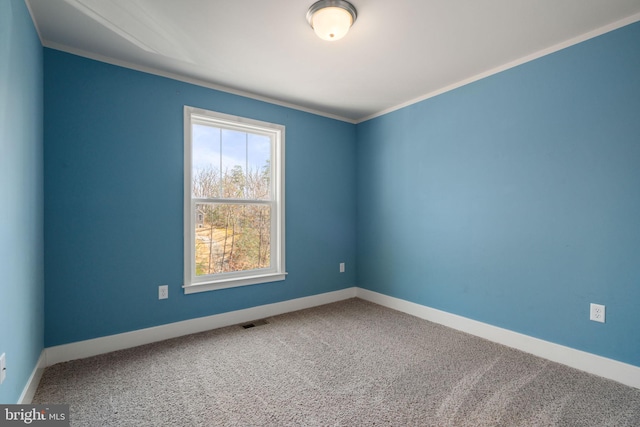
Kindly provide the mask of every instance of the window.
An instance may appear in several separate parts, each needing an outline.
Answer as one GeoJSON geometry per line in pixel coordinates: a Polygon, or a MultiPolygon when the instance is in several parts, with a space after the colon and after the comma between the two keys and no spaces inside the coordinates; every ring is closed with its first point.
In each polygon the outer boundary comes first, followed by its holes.
{"type": "Polygon", "coordinates": [[[184,221],[185,293],[190,293],[284,280],[285,276],[284,225],[284,126],[184,106],[185,133],[184,170],[184,221]]]}

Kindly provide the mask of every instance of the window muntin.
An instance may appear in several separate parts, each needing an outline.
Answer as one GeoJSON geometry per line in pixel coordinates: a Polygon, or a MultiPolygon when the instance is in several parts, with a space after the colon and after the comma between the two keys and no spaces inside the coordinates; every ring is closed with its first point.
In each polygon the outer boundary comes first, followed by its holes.
{"type": "Polygon", "coordinates": [[[187,293],[282,280],[286,275],[284,265],[284,126],[236,117],[185,106],[185,292],[187,293]]]}

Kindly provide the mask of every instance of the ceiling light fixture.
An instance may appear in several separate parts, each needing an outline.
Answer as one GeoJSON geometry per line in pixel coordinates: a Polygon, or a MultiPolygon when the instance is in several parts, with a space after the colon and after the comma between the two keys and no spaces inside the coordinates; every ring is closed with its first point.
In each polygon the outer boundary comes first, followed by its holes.
{"type": "Polygon", "coordinates": [[[345,36],[355,21],[357,16],[357,12],[354,6],[346,0],[320,0],[313,4],[309,9],[306,16],[309,23],[319,37],[324,40],[331,41],[338,40],[345,36]]]}

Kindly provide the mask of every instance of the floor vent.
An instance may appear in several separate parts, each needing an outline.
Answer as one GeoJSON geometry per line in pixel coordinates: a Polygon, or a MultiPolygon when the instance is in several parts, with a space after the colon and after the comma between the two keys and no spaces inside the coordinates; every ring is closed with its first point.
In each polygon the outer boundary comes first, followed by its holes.
{"type": "Polygon", "coordinates": [[[243,327],[241,328],[247,329],[268,324],[268,322],[264,319],[260,320],[258,320],[244,324],[240,325],[243,327]]]}

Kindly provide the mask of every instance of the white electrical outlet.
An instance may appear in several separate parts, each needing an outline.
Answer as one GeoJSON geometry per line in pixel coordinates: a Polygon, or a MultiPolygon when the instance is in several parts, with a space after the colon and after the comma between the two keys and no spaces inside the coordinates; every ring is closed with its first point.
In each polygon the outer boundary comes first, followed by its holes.
{"type": "Polygon", "coordinates": [[[168,297],[168,285],[160,285],[158,289],[159,293],[158,295],[158,299],[167,299],[168,297]]]}
{"type": "Polygon", "coordinates": [[[590,320],[598,322],[605,323],[605,306],[603,305],[591,303],[590,306],[590,320]]]}
{"type": "Polygon", "coordinates": [[[3,353],[0,357],[0,383],[1,385],[4,381],[6,377],[6,360],[5,353],[3,353]]]}
{"type": "Polygon", "coordinates": [[[339,269],[340,273],[344,273],[345,271],[345,264],[344,262],[339,264],[339,269]]]}

